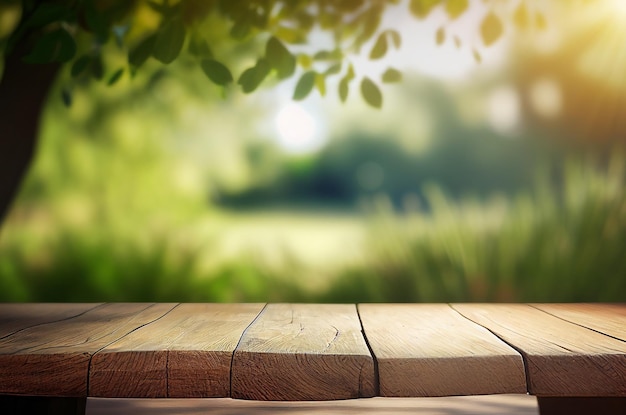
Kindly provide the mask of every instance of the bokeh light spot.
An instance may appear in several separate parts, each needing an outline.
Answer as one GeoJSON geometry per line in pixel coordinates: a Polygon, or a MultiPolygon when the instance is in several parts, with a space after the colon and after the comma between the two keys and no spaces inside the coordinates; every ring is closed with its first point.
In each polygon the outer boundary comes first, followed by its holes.
{"type": "Polygon", "coordinates": [[[279,111],[276,117],[275,122],[278,133],[278,143],[284,150],[290,153],[304,153],[316,150],[321,144],[321,140],[317,133],[316,122],[310,113],[297,104],[290,103],[279,111]]]}

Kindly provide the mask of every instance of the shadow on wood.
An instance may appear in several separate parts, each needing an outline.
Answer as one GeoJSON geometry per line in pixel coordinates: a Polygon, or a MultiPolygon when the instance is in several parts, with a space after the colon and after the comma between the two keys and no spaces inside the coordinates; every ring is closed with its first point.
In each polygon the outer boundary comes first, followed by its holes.
{"type": "Polygon", "coordinates": [[[605,398],[599,397],[537,397],[541,415],[584,415],[588,414],[619,415],[626,414],[626,398],[620,397],[609,397],[605,398]]]}
{"type": "Polygon", "coordinates": [[[35,414],[58,415],[85,415],[86,402],[86,398],[41,397],[15,396],[0,395],[0,405],[3,415],[26,415],[35,414]]]}

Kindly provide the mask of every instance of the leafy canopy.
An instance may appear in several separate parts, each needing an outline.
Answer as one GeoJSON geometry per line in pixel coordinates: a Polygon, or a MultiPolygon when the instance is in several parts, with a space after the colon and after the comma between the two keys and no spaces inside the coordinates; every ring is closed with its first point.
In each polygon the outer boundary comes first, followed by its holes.
{"type": "MultiPolygon", "coordinates": [[[[267,77],[283,80],[299,74],[293,98],[297,100],[305,99],[315,88],[324,96],[328,77],[338,77],[338,95],[345,102],[355,80],[365,101],[373,107],[382,106],[382,94],[378,83],[400,82],[402,75],[397,69],[388,68],[378,81],[358,74],[350,59],[366,46],[370,48],[366,55],[372,60],[383,59],[390,49],[401,47],[401,34],[395,29],[381,27],[383,14],[388,7],[404,7],[418,20],[426,18],[437,9],[443,9],[451,25],[470,8],[470,0],[273,0],[0,0],[0,41],[9,55],[20,42],[28,45],[23,61],[34,64],[58,63],[71,65],[70,72],[74,79],[90,78],[113,85],[126,74],[134,75],[150,58],[166,66],[184,55],[192,57],[211,82],[223,87],[236,84],[246,93],[254,92],[267,77]],[[251,58],[256,63],[235,75],[227,57],[215,53],[219,45],[207,35],[216,20],[225,23],[227,32],[220,35],[236,42],[265,42],[264,53],[251,58]],[[328,32],[334,40],[334,47],[310,53],[296,52],[314,31],[328,32]],[[115,43],[127,56],[126,64],[111,67],[104,50],[109,43],[115,43]]],[[[544,16],[529,4],[532,0],[501,0],[497,2],[484,0],[488,10],[477,29],[484,46],[490,46],[501,38],[509,21],[520,29],[541,28],[546,25],[544,16]],[[507,3],[507,8],[495,6],[507,3]]],[[[434,35],[432,40],[441,45],[447,40],[446,27],[440,27],[434,35]]],[[[477,62],[482,59],[474,44],[473,52],[477,62]]],[[[462,40],[455,36],[454,41],[457,47],[462,47],[462,40]]]]}

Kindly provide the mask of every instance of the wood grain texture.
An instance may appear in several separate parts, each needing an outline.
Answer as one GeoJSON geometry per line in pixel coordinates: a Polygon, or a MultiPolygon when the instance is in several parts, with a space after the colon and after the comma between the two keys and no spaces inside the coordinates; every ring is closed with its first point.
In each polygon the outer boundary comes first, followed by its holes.
{"type": "Polygon", "coordinates": [[[107,304],[92,309],[75,317],[46,324],[42,324],[22,330],[0,340],[0,393],[28,395],[44,395],[66,397],[87,397],[87,384],[89,360],[94,353],[139,327],[160,317],[173,308],[173,304],[107,304]]]}
{"type": "Polygon", "coordinates": [[[538,396],[573,396],[582,397],[605,396],[626,396],[626,342],[618,340],[553,316],[528,305],[520,304],[454,304],[453,307],[466,317],[489,329],[521,352],[525,359],[529,385],[529,392],[538,396]]]}
{"type": "Polygon", "coordinates": [[[360,324],[355,305],[269,304],[245,332],[234,354],[232,373],[232,397],[237,398],[263,400],[325,400],[369,397],[375,394],[374,363],[361,332],[360,324]]]}
{"type": "Polygon", "coordinates": [[[378,364],[381,396],[415,397],[511,393],[527,393],[522,356],[488,331],[463,317],[445,304],[360,304],[358,308],[365,334],[378,364]]]}
{"type": "Polygon", "coordinates": [[[610,304],[588,303],[586,304],[532,304],[532,306],[563,319],[571,322],[622,340],[626,341],[626,304],[610,304]]]}
{"type": "Polygon", "coordinates": [[[2,303],[0,306],[0,339],[8,336],[18,331],[35,326],[74,317],[100,305],[92,303],[2,303]]]}
{"type": "Polygon", "coordinates": [[[230,397],[230,369],[233,353],[244,331],[263,308],[263,304],[180,304],[164,317],[133,332],[95,354],[91,362],[89,395],[99,397],[124,397],[143,398],[172,397],[176,398],[203,397],[230,397]]]}

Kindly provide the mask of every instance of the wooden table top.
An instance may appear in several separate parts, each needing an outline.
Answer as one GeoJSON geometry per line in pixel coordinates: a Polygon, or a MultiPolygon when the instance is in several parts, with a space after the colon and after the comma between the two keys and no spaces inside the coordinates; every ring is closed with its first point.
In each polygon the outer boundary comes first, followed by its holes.
{"type": "Polygon", "coordinates": [[[518,393],[528,393],[539,396],[626,396],[626,304],[187,304],[189,303],[34,304],[0,304],[0,394],[82,397],[227,397],[263,400],[325,400],[380,396],[412,397],[518,393]]]}

